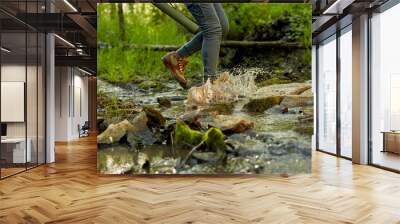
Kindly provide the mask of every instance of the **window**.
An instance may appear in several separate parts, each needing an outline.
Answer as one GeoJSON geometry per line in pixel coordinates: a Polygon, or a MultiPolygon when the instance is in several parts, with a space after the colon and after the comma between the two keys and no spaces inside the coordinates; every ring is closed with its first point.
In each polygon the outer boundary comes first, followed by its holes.
{"type": "Polygon", "coordinates": [[[400,30],[395,28],[400,20],[400,5],[397,5],[379,14],[375,14],[371,19],[371,42],[371,64],[372,68],[371,75],[371,112],[370,110],[371,128],[372,152],[370,156],[373,164],[397,170],[400,170],[400,102],[399,98],[400,94],[400,65],[398,57],[400,50],[400,30]]]}
{"type": "Polygon", "coordinates": [[[336,37],[335,35],[319,45],[318,52],[318,115],[318,149],[324,151],[331,153],[336,153],[336,78],[337,74],[336,67],[336,37]]]}
{"type": "Polygon", "coordinates": [[[353,157],[352,156],[352,34],[351,25],[341,31],[340,42],[340,155],[349,158],[353,157]]]}

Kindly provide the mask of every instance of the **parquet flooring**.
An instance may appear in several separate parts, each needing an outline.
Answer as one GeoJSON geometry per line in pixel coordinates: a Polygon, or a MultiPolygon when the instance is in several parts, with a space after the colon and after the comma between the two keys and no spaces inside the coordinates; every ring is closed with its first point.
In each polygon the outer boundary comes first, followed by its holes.
{"type": "Polygon", "coordinates": [[[0,181],[0,223],[174,223],[350,223],[400,223],[400,175],[368,166],[351,165],[351,162],[318,152],[313,153],[313,173],[309,175],[300,175],[288,177],[270,176],[240,176],[218,177],[191,176],[181,177],[143,177],[99,176],[96,172],[96,147],[95,138],[88,138],[81,141],[57,145],[56,163],[40,167],[7,179],[0,181]]]}

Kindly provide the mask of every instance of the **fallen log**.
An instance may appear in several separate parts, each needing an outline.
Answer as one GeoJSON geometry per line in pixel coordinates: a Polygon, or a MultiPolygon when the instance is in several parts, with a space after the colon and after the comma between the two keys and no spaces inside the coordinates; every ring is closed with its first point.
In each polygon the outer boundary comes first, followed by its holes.
{"type": "MultiPolygon", "coordinates": [[[[221,47],[230,48],[270,48],[293,49],[305,49],[309,47],[305,46],[301,43],[294,42],[272,41],[236,41],[232,40],[230,41],[224,41],[221,43],[221,47]]],[[[143,44],[129,44],[122,47],[125,49],[141,49],[157,51],[174,51],[178,49],[179,49],[180,45],[163,45],[143,44]]]]}
{"type": "MultiPolygon", "coordinates": [[[[293,49],[305,49],[309,47],[301,43],[294,42],[274,41],[246,41],[230,40],[222,41],[221,47],[232,48],[270,48],[293,49]]],[[[126,44],[123,48],[134,49],[141,49],[157,51],[174,51],[179,49],[180,45],[171,45],[149,44],[126,44]]],[[[105,49],[114,47],[109,45],[102,44],[97,47],[105,49]]]]}

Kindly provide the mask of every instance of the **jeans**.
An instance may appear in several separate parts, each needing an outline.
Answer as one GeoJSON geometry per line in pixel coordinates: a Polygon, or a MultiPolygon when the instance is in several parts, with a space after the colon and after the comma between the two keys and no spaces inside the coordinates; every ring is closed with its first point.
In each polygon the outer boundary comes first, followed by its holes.
{"type": "Polygon", "coordinates": [[[187,57],[200,50],[201,48],[202,59],[204,70],[204,79],[206,80],[209,78],[214,81],[217,77],[217,70],[221,40],[226,37],[229,27],[228,19],[224,11],[221,3],[184,3],[197,22],[201,30],[192,39],[177,50],[178,57],[187,57]]]}

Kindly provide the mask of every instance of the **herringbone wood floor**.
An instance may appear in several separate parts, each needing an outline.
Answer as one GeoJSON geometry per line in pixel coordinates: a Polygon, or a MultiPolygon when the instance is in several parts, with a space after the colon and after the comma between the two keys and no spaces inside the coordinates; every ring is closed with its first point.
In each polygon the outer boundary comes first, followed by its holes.
{"type": "Polygon", "coordinates": [[[400,223],[400,175],[366,166],[353,165],[348,161],[320,153],[313,153],[313,174],[288,177],[253,176],[209,177],[123,177],[97,176],[96,171],[96,149],[95,138],[90,138],[77,142],[57,145],[57,163],[43,166],[19,175],[0,181],[0,223],[151,223],[359,223],[400,223]]]}

